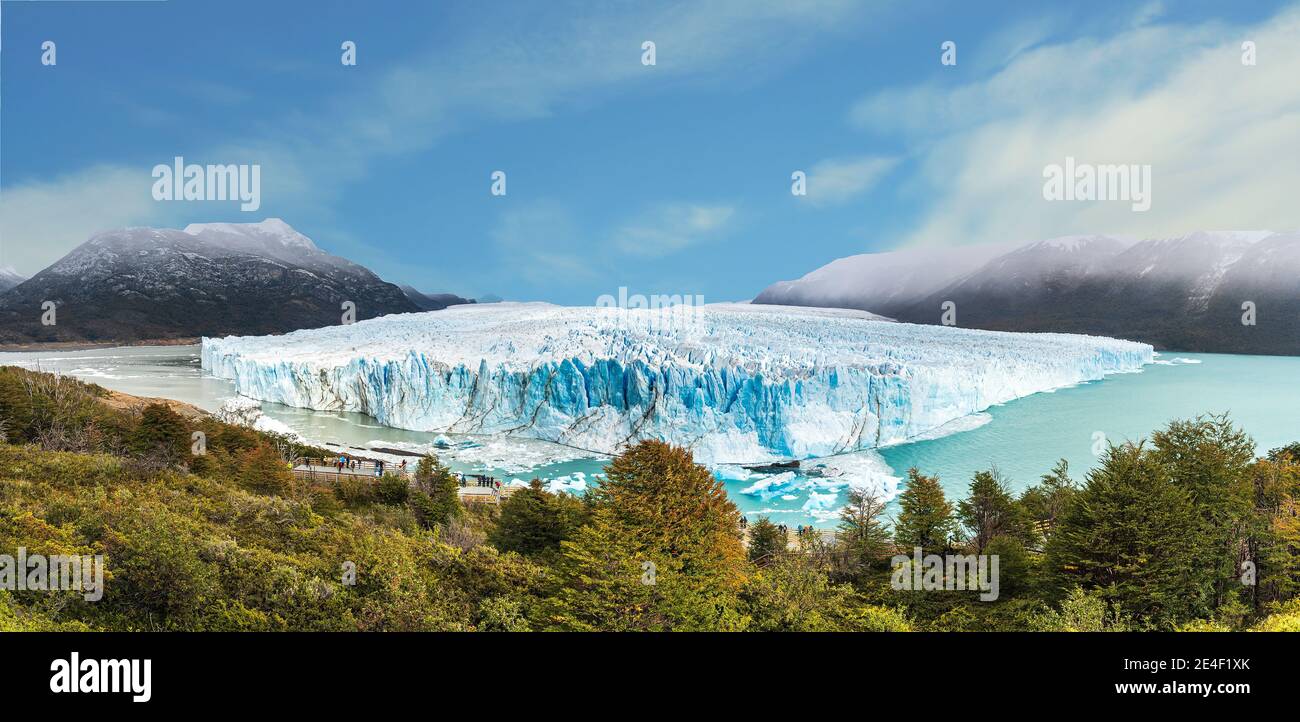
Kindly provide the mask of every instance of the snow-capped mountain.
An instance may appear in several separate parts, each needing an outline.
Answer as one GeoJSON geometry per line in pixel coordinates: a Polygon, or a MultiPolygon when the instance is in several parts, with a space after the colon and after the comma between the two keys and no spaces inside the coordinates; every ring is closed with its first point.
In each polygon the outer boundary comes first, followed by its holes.
{"type": "MultiPolygon", "coordinates": [[[[1131,338],[1176,350],[1300,354],[1300,233],[1198,231],[1181,237],[1137,241],[1107,236],[1076,236],[1037,241],[1007,250],[996,246],[983,260],[954,274],[951,265],[930,272],[925,269],[944,253],[936,248],[856,256],[835,261],[795,281],[775,283],[757,296],[755,302],[859,308],[915,323],[940,323],[944,301],[955,302],[957,325],[996,330],[1081,332],[1131,338]],[[1245,302],[1255,305],[1255,325],[1242,324],[1245,302]]],[[[979,251],[956,249],[964,259],[979,259],[979,251]]]]}
{"type": "Polygon", "coordinates": [[[26,278],[17,273],[10,268],[4,267],[0,267],[0,294],[24,282],[26,278]]]}
{"type": "Polygon", "coordinates": [[[304,260],[309,264],[326,262],[330,259],[340,260],[323,252],[309,239],[278,218],[269,218],[259,223],[192,223],[184,229],[184,233],[208,239],[230,250],[240,250],[272,256],[281,260],[297,262],[304,260]]]}
{"type": "Polygon", "coordinates": [[[127,228],[98,234],[20,286],[0,295],[0,342],[17,343],[51,341],[124,341],[194,337],[232,333],[275,333],[341,322],[343,301],[354,302],[358,319],[419,310],[396,285],[385,282],[364,267],[318,249],[313,242],[277,218],[249,224],[192,224],[185,229],[127,228]],[[55,325],[41,324],[43,302],[56,303],[55,325]]]}
{"type": "Polygon", "coordinates": [[[1058,334],[1017,334],[895,323],[861,311],[736,304],[715,304],[664,311],[501,303],[454,306],[438,313],[387,316],[354,324],[299,331],[281,336],[204,338],[202,366],[218,377],[231,379],[240,395],[312,409],[364,412],[391,426],[425,431],[516,434],[609,453],[639,439],[660,439],[692,448],[701,461],[738,463],[820,456],[886,445],[922,435],[966,415],[1021,396],[1139,368],[1153,360],[1150,345],[1098,337],[1058,334]]]}

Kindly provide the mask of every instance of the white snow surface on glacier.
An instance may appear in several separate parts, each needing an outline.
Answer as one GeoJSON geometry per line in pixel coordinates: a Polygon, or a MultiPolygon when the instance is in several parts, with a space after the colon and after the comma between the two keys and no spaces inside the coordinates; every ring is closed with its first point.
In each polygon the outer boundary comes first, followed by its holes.
{"type": "Polygon", "coordinates": [[[242,396],[305,408],[368,413],[387,426],[432,432],[506,434],[537,438],[610,454],[640,439],[658,439],[689,447],[704,463],[740,463],[823,456],[902,442],[990,406],[1038,392],[1139,369],[1154,359],[1151,345],[1083,335],[1010,333],[895,323],[862,311],[745,304],[719,304],[651,310],[558,306],[541,303],[463,305],[426,313],[392,315],[346,325],[299,331],[279,336],[203,338],[202,366],[215,376],[232,380],[242,396]]]}

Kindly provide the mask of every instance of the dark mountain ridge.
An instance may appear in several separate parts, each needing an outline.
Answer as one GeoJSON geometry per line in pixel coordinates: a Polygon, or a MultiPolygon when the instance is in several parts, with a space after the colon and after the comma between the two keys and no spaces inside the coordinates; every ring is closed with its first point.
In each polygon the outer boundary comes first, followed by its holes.
{"type": "Polygon", "coordinates": [[[324,251],[278,218],[244,224],[193,224],[184,229],[130,228],[100,233],[36,275],[0,295],[0,344],[20,344],[61,342],[131,342],[239,334],[269,334],[341,323],[346,300],[355,304],[355,320],[423,310],[396,285],[384,281],[367,268],[324,251]],[[55,325],[42,325],[44,302],[55,303],[55,325]]]}

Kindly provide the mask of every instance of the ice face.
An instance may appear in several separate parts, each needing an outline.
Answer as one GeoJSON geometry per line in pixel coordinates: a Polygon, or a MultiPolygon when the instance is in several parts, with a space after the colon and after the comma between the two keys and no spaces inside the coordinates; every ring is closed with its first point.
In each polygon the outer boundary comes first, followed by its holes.
{"type": "Polygon", "coordinates": [[[202,366],[215,376],[232,380],[241,395],[310,409],[368,413],[385,425],[421,431],[520,435],[611,454],[640,439],[660,439],[691,448],[701,462],[736,463],[823,456],[901,442],[993,405],[1033,393],[1136,370],[1153,361],[1151,345],[1082,335],[1009,333],[895,323],[859,311],[737,304],[645,310],[504,303],[381,317],[348,325],[300,331],[280,336],[202,339],[202,366]]]}

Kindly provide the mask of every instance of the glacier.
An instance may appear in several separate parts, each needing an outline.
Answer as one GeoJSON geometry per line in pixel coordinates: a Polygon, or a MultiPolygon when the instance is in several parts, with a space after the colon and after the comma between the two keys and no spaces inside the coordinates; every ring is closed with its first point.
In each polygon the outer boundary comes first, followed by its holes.
{"type": "Polygon", "coordinates": [[[703,463],[748,463],[829,456],[906,442],[994,405],[1032,394],[1140,369],[1154,360],[1151,345],[1084,335],[1002,332],[899,323],[862,311],[737,303],[645,309],[558,306],[544,303],[499,303],[461,306],[425,313],[401,314],[275,336],[202,338],[201,366],[213,376],[231,380],[239,395],[314,410],[362,412],[389,426],[436,433],[497,434],[540,439],[598,453],[612,453],[641,439],[657,439],[688,447],[703,463]]]}

